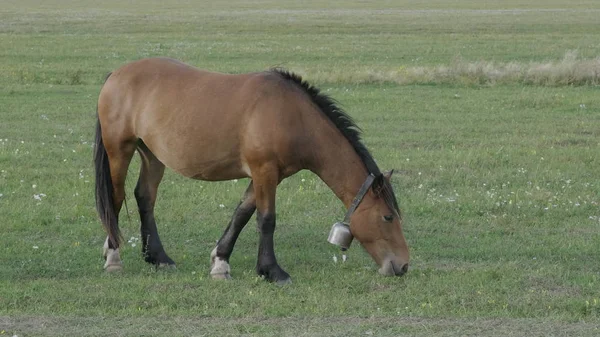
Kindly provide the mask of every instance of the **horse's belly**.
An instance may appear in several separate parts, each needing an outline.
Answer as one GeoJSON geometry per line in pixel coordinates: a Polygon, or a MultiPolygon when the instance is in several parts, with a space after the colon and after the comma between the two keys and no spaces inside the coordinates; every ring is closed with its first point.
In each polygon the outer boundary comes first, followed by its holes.
{"type": "Polygon", "coordinates": [[[235,160],[210,160],[202,161],[201,159],[191,163],[191,166],[187,166],[173,167],[173,170],[187,177],[195,179],[213,181],[218,181],[236,179],[247,177],[247,175],[243,170],[239,162],[235,160]]]}
{"type": "Polygon", "coordinates": [[[145,144],[164,165],[184,176],[195,179],[214,181],[229,180],[243,178],[248,176],[240,159],[239,153],[231,143],[229,146],[217,146],[218,143],[204,144],[201,142],[195,142],[194,146],[176,140],[169,144],[169,142],[161,142],[157,143],[144,140],[145,144]]]}

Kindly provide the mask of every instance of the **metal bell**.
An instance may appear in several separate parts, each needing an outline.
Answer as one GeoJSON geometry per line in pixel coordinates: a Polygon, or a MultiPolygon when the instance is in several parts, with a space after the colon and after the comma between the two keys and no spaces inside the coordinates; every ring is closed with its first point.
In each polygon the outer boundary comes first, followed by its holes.
{"type": "Polygon", "coordinates": [[[347,250],[350,246],[353,239],[353,236],[348,225],[342,222],[338,222],[333,225],[329,234],[328,241],[333,244],[340,246],[343,251],[347,250]]]}

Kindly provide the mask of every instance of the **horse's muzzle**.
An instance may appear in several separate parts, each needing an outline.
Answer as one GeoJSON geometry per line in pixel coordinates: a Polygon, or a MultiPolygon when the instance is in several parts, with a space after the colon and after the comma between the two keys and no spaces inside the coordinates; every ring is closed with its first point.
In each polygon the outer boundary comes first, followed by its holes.
{"type": "Polygon", "coordinates": [[[381,267],[378,271],[381,275],[388,276],[402,276],[407,272],[408,268],[408,263],[406,263],[402,265],[400,265],[396,262],[390,259],[385,259],[381,267]]]}

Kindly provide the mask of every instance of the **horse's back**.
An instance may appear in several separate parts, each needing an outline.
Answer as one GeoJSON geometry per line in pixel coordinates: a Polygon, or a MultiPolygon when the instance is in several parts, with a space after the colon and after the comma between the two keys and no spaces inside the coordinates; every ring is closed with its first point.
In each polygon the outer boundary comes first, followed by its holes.
{"type": "MultiPolygon", "coordinates": [[[[301,133],[294,133],[301,125],[301,118],[295,109],[300,109],[297,98],[303,94],[294,87],[275,74],[269,72],[234,75],[224,74],[200,70],[175,60],[163,58],[138,60],[114,71],[106,82],[99,99],[99,117],[103,126],[110,124],[108,133],[127,141],[142,140],[161,162],[186,176],[206,180],[223,180],[252,176],[249,161],[275,161],[284,166],[285,162],[293,161],[292,148],[302,141],[301,133]]],[[[284,170],[293,173],[299,165],[290,163],[284,170]]]]}

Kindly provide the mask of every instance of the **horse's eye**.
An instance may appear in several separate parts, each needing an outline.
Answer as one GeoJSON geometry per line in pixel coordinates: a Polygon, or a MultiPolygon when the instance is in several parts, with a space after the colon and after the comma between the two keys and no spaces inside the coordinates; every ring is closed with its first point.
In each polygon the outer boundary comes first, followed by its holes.
{"type": "Polygon", "coordinates": [[[385,215],[384,217],[383,215],[383,220],[386,222],[392,222],[393,218],[393,215],[385,215]]]}

